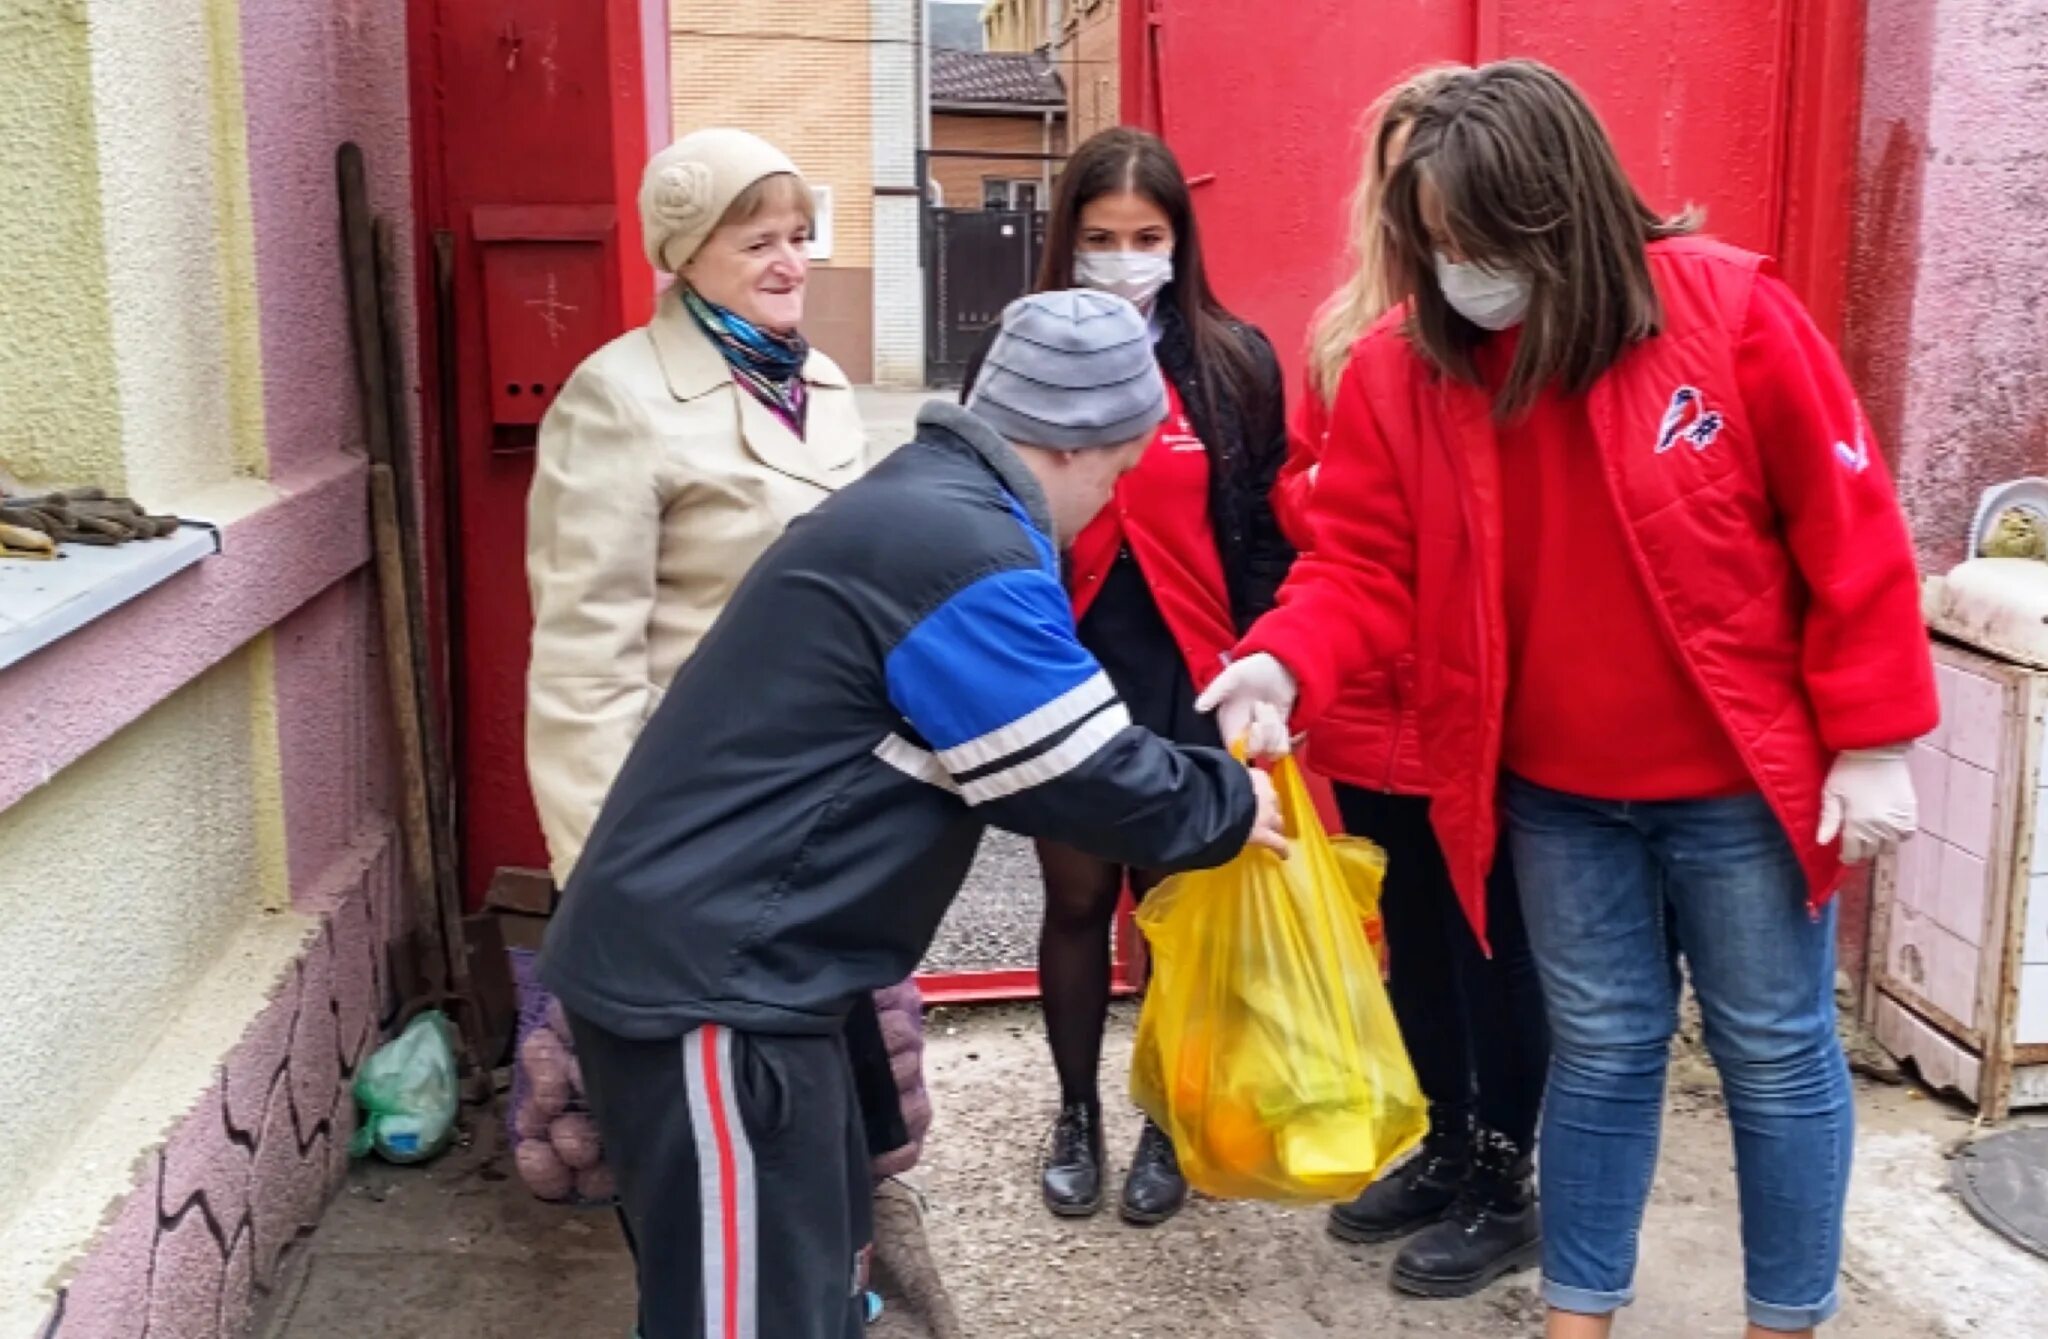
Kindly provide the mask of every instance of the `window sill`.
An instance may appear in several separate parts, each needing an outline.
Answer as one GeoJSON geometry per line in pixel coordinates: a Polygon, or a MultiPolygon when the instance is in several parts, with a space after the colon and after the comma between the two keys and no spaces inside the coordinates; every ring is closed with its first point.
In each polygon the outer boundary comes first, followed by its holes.
{"type": "Polygon", "coordinates": [[[108,547],[65,543],[56,561],[0,560],[0,671],[144,594],[222,549],[219,529],[208,522],[188,522],[172,536],[108,547]]]}
{"type": "MultiPolygon", "coordinates": [[[[4,811],[242,647],[363,567],[370,559],[366,464],[357,454],[337,453],[283,481],[230,481],[176,501],[177,511],[217,520],[223,533],[220,555],[201,562],[213,548],[210,534],[200,531],[199,549],[176,575],[165,571],[124,601],[105,604],[95,617],[73,618],[74,627],[0,671],[0,721],[24,724],[8,737],[13,747],[0,761],[0,811],[4,811]]],[[[43,573],[79,559],[22,565],[43,573]]],[[[14,602],[0,595],[0,606],[19,622],[14,602]]]]}

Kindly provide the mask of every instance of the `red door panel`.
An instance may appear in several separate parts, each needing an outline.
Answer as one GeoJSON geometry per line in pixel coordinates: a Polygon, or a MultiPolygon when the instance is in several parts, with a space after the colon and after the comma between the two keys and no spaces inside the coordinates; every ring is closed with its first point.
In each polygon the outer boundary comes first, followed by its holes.
{"type": "MultiPolygon", "coordinates": [[[[430,380],[430,400],[448,385],[454,401],[452,441],[434,441],[457,498],[457,548],[446,617],[454,643],[462,855],[467,893],[473,906],[500,866],[545,868],[546,858],[526,779],[523,729],[530,618],[524,573],[525,513],[536,424],[570,369],[606,340],[648,317],[653,280],[641,252],[634,198],[650,145],[649,91],[665,83],[661,36],[664,0],[413,0],[416,104],[424,271],[431,275],[431,233],[446,232],[454,241],[452,301],[431,319],[453,323],[453,376],[430,380]]],[[[429,339],[422,362],[431,371],[436,347],[429,339]]]]}
{"type": "Polygon", "coordinates": [[[1613,0],[1502,0],[1493,33],[1481,35],[1491,55],[1535,57],[1556,67],[1588,94],[1616,143],[1627,171],[1654,208],[1671,213],[1692,202],[1706,208],[1709,230],[1729,243],[1770,252],[1778,245],[1789,47],[1785,0],[1711,0],[1651,5],[1613,0]]]}
{"type": "Polygon", "coordinates": [[[1364,110],[1384,89],[1420,65],[1439,60],[1469,60],[1474,42],[1470,1],[1412,0],[1294,0],[1290,3],[1243,3],[1238,0],[1158,0],[1146,14],[1145,0],[1123,0],[1132,17],[1124,31],[1124,117],[1166,136],[1193,182],[1208,264],[1222,301],[1266,330],[1289,368],[1295,370],[1308,319],[1340,275],[1348,199],[1363,148],[1358,131],[1364,110]]]}

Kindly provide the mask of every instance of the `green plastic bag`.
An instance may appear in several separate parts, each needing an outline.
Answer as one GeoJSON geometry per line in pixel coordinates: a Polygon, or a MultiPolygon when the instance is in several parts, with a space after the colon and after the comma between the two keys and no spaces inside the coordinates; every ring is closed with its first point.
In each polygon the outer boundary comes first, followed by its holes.
{"type": "Polygon", "coordinates": [[[409,1164],[429,1160],[444,1151],[453,1138],[459,1106],[457,1062],[448,1019],[439,1011],[427,1011],[415,1019],[399,1037],[379,1048],[358,1072],[353,1090],[363,1118],[350,1146],[351,1156],[361,1158],[373,1151],[392,1163],[409,1164]]]}

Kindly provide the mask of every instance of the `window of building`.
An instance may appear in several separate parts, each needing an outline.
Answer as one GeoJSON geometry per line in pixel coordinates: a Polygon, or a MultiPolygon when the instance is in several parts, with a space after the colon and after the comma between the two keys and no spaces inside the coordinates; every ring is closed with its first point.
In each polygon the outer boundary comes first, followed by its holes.
{"type": "Polygon", "coordinates": [[[834,244],[834,198],[833,187],[829,185],[811,184],[815,210],[813,231],[808,250],[812,261],[831,261],[834,244]]]}
{"type": "Polygon", "coordinates": [[[1042,183],[1036,179],[1019,179],[988,177],[983,182],[983,209],[1035,211],[1041,208],[1042,183]]]}

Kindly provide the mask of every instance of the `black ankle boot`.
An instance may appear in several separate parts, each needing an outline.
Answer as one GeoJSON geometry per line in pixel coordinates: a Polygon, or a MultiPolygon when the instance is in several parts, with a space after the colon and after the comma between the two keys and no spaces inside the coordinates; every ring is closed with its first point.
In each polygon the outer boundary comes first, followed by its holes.
{"type": "Polygon", "coordinates": [[[1179,1211],[1185,1202],[1188,1189],[1170,1139],[1148,1118],[1123,1185],[1121,1213],[1124,1220],[1135,1225],[1148,1226],[1162,1223],[1179,1211]]]}
{"type": "Polygon", "coordinates": [[[1472,1158],[1472,1128],[1469,1121],[1433,1127],[1415,1156],[1351,1201],[1331,1209],[1327,1225],[1331,1234],[1343,1241],[1366,1244],[1395,1240],[1438,1222],[1456,1201],[1470,1174],[1472,1158]]]}
{"type": "Polygon", "coordinates": [[[1495,1132],[1482,1130],[1476,1139],[1472,1174],[1461,1196],[1441,1221],[1420,1233],[1397,1254],[1391,1277],[1396,1290],[1422,1297],[1455,1298],[1473,1295],[1504,1274],[1536,1266],[1541,1256],[1541,1223],[1530,1154],[1495,1132]]]}
{"type": "Polygon", "coordinates": [[[1041,1180],[1045,1203],[1052,1213],[1061,1217],[1087,1217],[1099,1211],[1104,1201],[1102,1170],[1103,1153],[1099,1105],[1085,1102],[1064,1104],[1052,1130],[1041,1180]]]}

